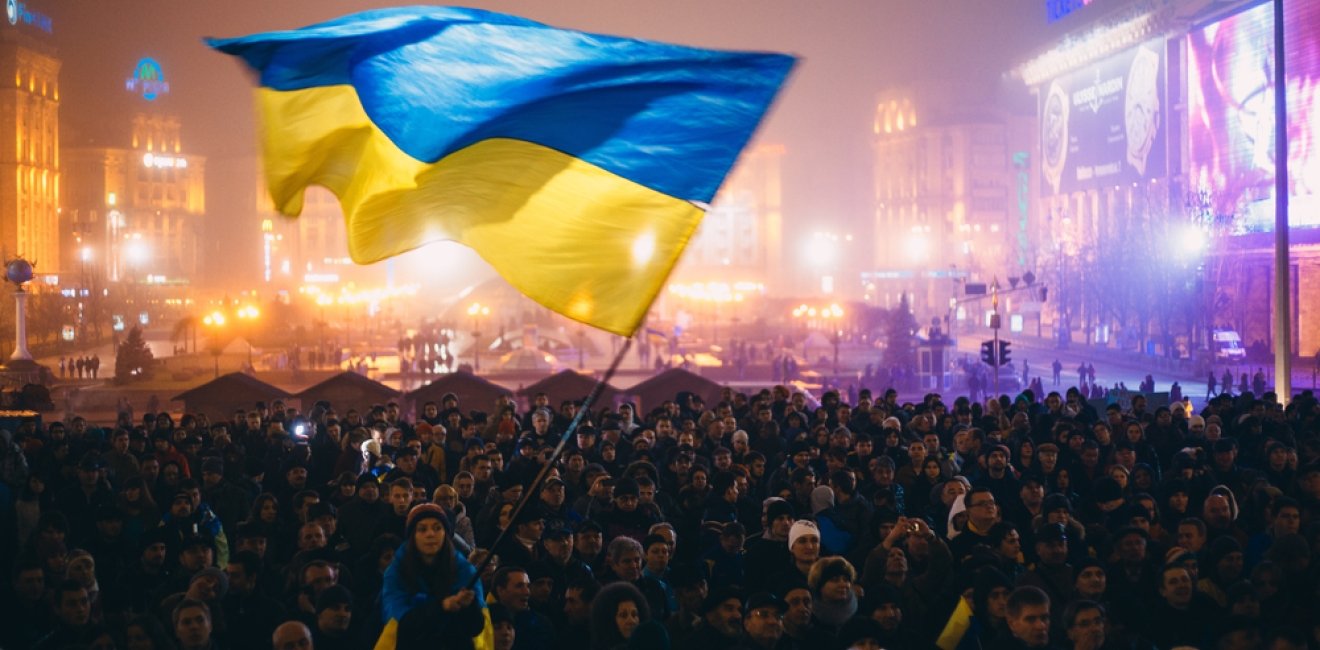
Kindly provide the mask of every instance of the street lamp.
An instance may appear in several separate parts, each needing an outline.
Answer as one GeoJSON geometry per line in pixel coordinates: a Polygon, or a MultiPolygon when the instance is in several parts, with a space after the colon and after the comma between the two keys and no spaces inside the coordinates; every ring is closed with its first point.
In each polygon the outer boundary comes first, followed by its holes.
{"type": "Polygon", "coordinates": [[[585,339],[586,335],[585,328],[580,325],[577,330],[578,348],[578,359],[579,363],[578,366],[579,370],[584,370],[585,339]]]}
{"type": "Polygon", "coordinates": [[[479,303],[472,303],[467,310],[468,315],[472,318],[473,326],[472,334],[474,339],[474,372],[480,372],[480,341],[481,333],[479,327],[479,320],[489,315],[490,311],[490,307],[479,303]]]}
{"type": "Polygon", "coordinates": [[[260,314],[258,309],[255,306],[247,305],[242,307],[237,311],[237,315],[240,320],[244,321],[246,325],[245,330],[247,340],[248,366],[252,368],[252,354],[253,348],[251,338],[252,323],[258,318],[260,314]]]}
{"type": "Polygon", "coordinates": [[[87,317],[86,312],[92,299],[92,294],[88,274],[88,265],[93,256],[92,248],[84,245],[79,252],[79,257],[81,264],[81,280],[76,302],[78,310],[79,337],[80,341],[86,342],[87,317]],[[87,298],[86,305],[83,298],[87,298]]]}
{"type": "Polygon", "coordinates": [[[218,379],[219,373],[218,361],[222,350],[219,344],[219,332],[224,326],[226,322],[226,318],[224,314],[218,310],[206,315],[203,319],[203,323],[209,331],[209,346],[213,355],[214,361],[214,377],[218,379]]]}

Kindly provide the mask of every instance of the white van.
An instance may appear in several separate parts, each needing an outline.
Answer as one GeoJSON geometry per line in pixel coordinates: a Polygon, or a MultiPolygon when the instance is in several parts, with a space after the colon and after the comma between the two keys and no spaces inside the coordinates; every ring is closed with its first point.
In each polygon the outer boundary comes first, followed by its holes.
{"type": "Polygon", "coordinates": [[[1236,331],[1229,329],[1217,329],[1212,331],[1212,349],[1216,360],[1233,362],[1244,361],[1246,357],[1246,349],[1242,346],[1240,336],[1236,331]]]}

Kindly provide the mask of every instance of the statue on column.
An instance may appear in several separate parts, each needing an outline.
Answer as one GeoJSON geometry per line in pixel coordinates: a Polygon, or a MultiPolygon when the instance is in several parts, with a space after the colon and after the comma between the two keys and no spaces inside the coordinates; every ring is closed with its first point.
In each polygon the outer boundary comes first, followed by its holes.
{"type": "Polygon", "coordinates": [[[0,370],[0,383],[20,390],[12,397],[6,394],[5,405],[36,410],[47,410],[53,407],[47,387],[53,383],[54,377],[50,371],[35,361],[27,346],[26,325],[26,304],[29,295],[24,286],[34,278],[34,264],[20,257],[5,262],[5,278],[16,286],[14,293],[16,306],[15,343],[14,352],[0,370]]]}

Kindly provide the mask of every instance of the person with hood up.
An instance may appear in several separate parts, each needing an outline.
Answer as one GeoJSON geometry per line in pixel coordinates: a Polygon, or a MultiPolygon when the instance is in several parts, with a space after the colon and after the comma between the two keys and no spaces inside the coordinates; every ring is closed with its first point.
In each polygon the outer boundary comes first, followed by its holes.
{"type": "Polygon", "coordinates": [[[811,511],[821,535],[822,552],[829,554],[846,554],[851,548],[854,537],[841,524],[835,501],[834,491],[828,486],[821,485],[813,489],[810,495],[810,501],[811,511]]]}
{"type": "Polygon", "coordinates": [[[650,610],[647,600],[637,588],[630,583],[621,581],[609,584],[602,588],[591,603],[591,650],[616,650],[627,648],[633,633],[641,624],[650,620],[650,610]]]}

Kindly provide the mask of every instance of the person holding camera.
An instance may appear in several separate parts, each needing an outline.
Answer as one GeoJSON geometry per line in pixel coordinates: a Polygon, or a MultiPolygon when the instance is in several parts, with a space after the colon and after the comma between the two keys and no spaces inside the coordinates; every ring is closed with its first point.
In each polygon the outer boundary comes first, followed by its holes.
{"type": "Polygon", "coordinates": [[[882,588],[886,584],[898,590],[906,604],[903,618],[915,627],[925,625],[930,610],[935,606],[934,597],[951,574],[953,562],[948,545],[933,532],[925,520],[918,517],[899,517],[884,537],[882,542],[868,553],[859,583],[868,591],[882,588]]]}

